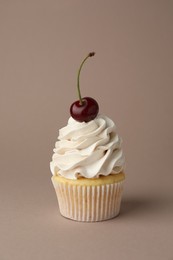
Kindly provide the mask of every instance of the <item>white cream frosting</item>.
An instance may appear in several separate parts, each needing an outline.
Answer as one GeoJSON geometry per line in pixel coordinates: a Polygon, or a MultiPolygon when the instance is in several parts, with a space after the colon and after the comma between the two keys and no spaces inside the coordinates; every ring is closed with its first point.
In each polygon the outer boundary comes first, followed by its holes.
{"type": "Polygon", "coordinates": [[[82,123],[78,122],[71,117],[69,118],[67,126],[64,127],[59,130],[59,135],[58,140],[55,145],[54,153],[50,165],[51,171],[53,175],[60,175],[68,179],[76,179],[81,176],[87,178],[96,178],[100,175],[108,176],[111,173],[115,174],[120,172],[123,168],[124,164],[124,156],[121,147],[122,140],[116,132],[116,127],[113,121],[109,118],[103,115],[99,115],[93,120],[87,123],[83,122],[82,123]]]}

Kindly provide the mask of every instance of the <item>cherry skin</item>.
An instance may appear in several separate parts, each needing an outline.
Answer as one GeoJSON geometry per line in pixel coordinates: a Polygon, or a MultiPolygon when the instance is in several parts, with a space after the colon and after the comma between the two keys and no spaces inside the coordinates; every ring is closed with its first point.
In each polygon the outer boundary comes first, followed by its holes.
{"type": "Polygon", "coordinates": [[[77,121],[82,122],[88,122],[94,119],[97,115],[99,111],[99,107],[97,101],[90,97],[85,97],[83,98],[82,99],[82,103],[81,105],[80,100],[75,101],[71,106],[70,109],[70,113],[73,118],[77,121]]]}

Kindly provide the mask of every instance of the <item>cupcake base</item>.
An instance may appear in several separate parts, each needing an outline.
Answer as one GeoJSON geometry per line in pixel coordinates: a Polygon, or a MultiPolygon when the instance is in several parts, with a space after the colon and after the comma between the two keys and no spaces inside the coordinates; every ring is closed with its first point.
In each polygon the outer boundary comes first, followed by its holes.
{"type": "Polygon", "coordinates": [[[52,180],[56,193],[59,205],[60,213],[65,217],[73,220],[80,221],[91,222],[107,220],[115,217],[119,214],[120,210],[121,201],[123,188],[123,184],[125,177],[124,173],[117,174],[113,174],[108,176],[102,176],[97,179],[89,179],[81,178],[77,180],[69,180],[59,176],[53,176],[52,180]]]}

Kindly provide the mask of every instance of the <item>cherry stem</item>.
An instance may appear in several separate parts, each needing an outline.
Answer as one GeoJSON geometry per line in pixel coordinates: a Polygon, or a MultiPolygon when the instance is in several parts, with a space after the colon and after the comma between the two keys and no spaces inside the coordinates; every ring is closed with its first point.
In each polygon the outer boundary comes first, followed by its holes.
{"type": "Polygon", "coordinates": [[[84,104],[83,103],[80,90],[80,81],[79,83],[80,77],[80,73],[83,66],[83,65],[88,58],[94,56],[95,54],[95,52],[90,52],[85,58],[82,62],[80,66],[78,71],[77,82],[77,88],[78,92],[79,100],[80,105],[84,104]]]}

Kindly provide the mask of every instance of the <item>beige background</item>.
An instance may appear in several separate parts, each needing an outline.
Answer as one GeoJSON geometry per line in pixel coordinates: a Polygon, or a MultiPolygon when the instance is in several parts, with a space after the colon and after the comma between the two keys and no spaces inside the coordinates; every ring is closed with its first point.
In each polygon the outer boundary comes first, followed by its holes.
{"type": "Polygon", "coordinates": [[[15,0],[0,0],[0,141],[1,160],[0,187],[0,259],[4,260],[83,259],[108,259],[173,260],[172,242],[173,238],[173,174],[172,170],[173,154],[173,124],[172,119],[173,103],[173,0],[125,0],[119,1],[85,0],[33,0],[29,1],[15,0]],[[60,216],[54,190],[50,181],[49,163],[59,128],[65,125],[69,116],[69,107],[76,98],[76,72],[81,61],[89,51],[96,51],[96,56],[86,64],[82,73],[81,84],[83,96],[92,96],[99,102],[100,112],[109,116],[116,122],[118,130],[124,141],[123,146],[126,157],[126,168],[127,178],[122,205],[121,214],[118,218],[104,222],[92,224],[80,223],[67,220],[60,216]]]}

